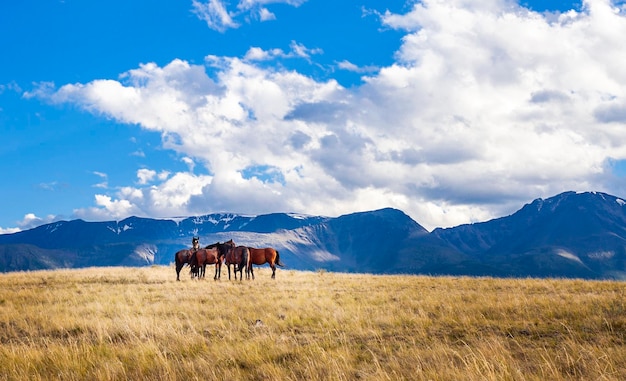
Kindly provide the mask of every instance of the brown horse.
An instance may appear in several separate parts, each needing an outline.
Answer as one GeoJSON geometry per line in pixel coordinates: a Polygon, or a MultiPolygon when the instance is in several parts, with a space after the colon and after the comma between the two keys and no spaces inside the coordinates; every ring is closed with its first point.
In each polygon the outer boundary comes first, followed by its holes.
{"type": "Polygon", "coordinates": [[[223,243],[217,242],[217,243],[206,246],[205,249],[217,248],[219,252],[219,256],[223,258],[232,247],[233,249],[236,245],[232,239],[230,239],[230,240],[223,243]]]}
{"type": "Polygon", "coordinates": [[[262,265],[268,263],[272,270],[272,274],[271,278],[275,279],[276,264],[277,266],[284,267],[280,260],[278,251],[274,249],[269,247],[260,249],[248,247],[250,254],[250,258],[247,271],[252,275],[252,279],[254,279],[253,264],[258,265],[262,265]]]}
{"type": "Polygon", "coordinates": [[[219,253],[219,250],[215,247],[211,248],[199,249],[191,254],[189,261],[191,267],[192,277],[195,276],[204,278],[207,264],[215,264],[215,273],[214,280],[218,279],[221,272],[221,268],[222,258],[219,253]]]}
{"type": "Polygon", "coordinates": [[[184,249],[177,252],[176,251],[175,258],[176,272],[177,276],[176,280],[179,281],[179,275],[181,270],[185,265],[190,263],[190,259],[192,255],[192,251],[188,249],[184,249]]]}
{"type": "Polygon", "coordinates": [[[230,272],[230,265],[232,264],[234,268],[234,272],[235,280],[237,279],[237,271],[241,272],[240,273],[240,282],[243,278],[243,270],[246,269],[246,275],[249,280],[248,264],[250,256],[248,247],[242,246],[238,246],[230,248],[224,258],[224,264],[226,264],[228,271],[229,280],[231,279],[230,272]]]}

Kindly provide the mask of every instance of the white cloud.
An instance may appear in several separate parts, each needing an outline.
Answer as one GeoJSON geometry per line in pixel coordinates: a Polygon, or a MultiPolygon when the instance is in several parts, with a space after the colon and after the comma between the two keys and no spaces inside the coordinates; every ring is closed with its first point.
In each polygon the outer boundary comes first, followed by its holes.
{"type": "Polygon", "coordinates": [[[264,61],[276,58],[277,57],[284,57],[285,53],[280,49],[264,50],[259,47],[251,47],[246,53],[243,60],[250,61],[264,61]]]}
{"type": "MultiPolygon", "coordinates": [[[[21,229],[16,227],[8,228],[4,228],[0,227],[0,234],[12,234],[21,231],[21,229]]],[[[35,227],[38,226],[37,224],[35,227]]]]}
{"type": "Polygon", "coordinates": [[[222,32],[232,28],[237,28],[241,25],[236,19],[250,19],[246,16],[252,15],[252,18],[264,21],[275,20],[276,16],[265,5],[281,3],[297,7],[307,1],[305,0],[241,0],[234,9],[229,7],[228,1],[212,0],[202,1],[196,0],[192,0],[192,10],[200,19],[206,22],[208,27],[217,31],[222,32]]]}
{"type": "Polygon", "coordinates": [[[138,181],[137,181],[139,185],[144,185],[150,182],[156,177],[157,173],[156,171],[143,168],[137,171],[137,177],[138,181]]]}
{"type": "Polygon", "coordinates": [[[340,69],[349,71],[357,73],[372,73],[378,71],[380,68],[376,66],[369,65],[365,66],[359,66],[349,61],[345,60],[342,61],[337,63],[337,67],[340,69]]]}
{"type": "Polygon", "coordinates": [[[261,8],[259,11],[259,17],[261,21],[266,21],[275,20],[276,18],[275,14],[271,12],[266,8],[261,8]]]}
{"type": "Polygon", "coordinates": [[[285,4],[297,7],[305,3],[308,0],[240,0],[237,7],[241,9],[252,9],[258,6],[262,6],[270,4],[285,4]]]}
{"type": "Polygon", "coordinates": [[[22,93],[23,91],[21,87],[14,81],[12,81],[5,84],[0,84],[0,95],[4,93],[6,90],[11,91],[17,93],[22,93]]]}
{"type": "Polygon", "coordinates": [[[306,47],[305,45],[295,42],[297,41],[292,41],[290,44],[291,51],[293,56],[304,58],[308,58],[312,55],[322,54],[323,53],[322,49],[318,48],[311,49],[306,47]]]}
{"type": "Polygon", "coordinates": [[[143,158],[147,157],[146,156],[143,150],[140,149],[136,151],[131,153],[131,154],[129,155],[143,158]]]}
{"type": "MultiPolygon", "coordinates": [[[[158,216],[225,211],[248,213],[287,211],[333,215],[388,206],[400,208],[429,229],[482,220],[512,212],[526,202],[567,190],[601,190],[619,194],[626,188],[614,189],[607,162],[626,159],[625,111],[626,49],[622,39],[626,32],[625,12],[602,0],[587,0],[581,12],[571,11],[554,17],[532,12],[507,1],[469,2],[458,0],[426,0],[415,4],[406,15],[384,14],[381,19],[387,26],[407,31],[395,63],[365,78],[365,85],[345,90],[334,81],[319,82],[297,72],[258,67],[253,62],[289,55],[308,58],[320,52],[294,42],[289,53],[252,47],[244,59],[209,56],[207,62],[216,74],[210,78],[204,67],[176,59],[162,68],[150,63],[128,72],[121,81],[105,80],[63,86],[55,91],[48,86],[32,95],[72,103],[96,113],[163,134],[163,146],[184,157],[190,172],[178,172],[160,179],[153,176],[133,192],[115,194],[115,198],[99,195],[96,208],[77,211],[77,215],[112,216],[133,213],[158,216]],[[203,165],[211,176],[192,175],[195,163],[203,165]]],[[[250,9],[269,2],[246,2],[241,9],[250,9]]],[[[345,69],[357,69],[348,62],[342,63],[345,69]]]]}
{"type": "Polygon", "coordinates": [[[32,213],[27,213],[21,221],[16,222],[17,227],[8,228],[4,228],[0,227],[0,234],[10,234],[34,228],[43,224],[51,223],[56,221],[59,219],[58,216],[52,215],[48,215],[44,217],[39,217],[32,213]]]}
{"type": "Polygon", "coordinates": [[[164,181],[169,177],[171,173],[169,171],[165,170],[158,173],[157,177],[160,181],[164,181]]]}
{"type": "Polygon", "coordinates": [[[136,215],[140,216],[144,215],[141,210],[137,207],[128,199],[114,199],[108,195],[96,194],[95,197],[95,207],[84,209],[78,209],[74,210],[73,214],[79,218],[90,220],[106,220],[111,219],[120,220],[131,215],[136,215]]]}
{"type": "Polygon", "coordinates": [[[170,172],[164,171],[157,175],[150,173],[150,181],[160,180],[160,183],[142,187],[123,187],[117,190],[113,196],[101,194],[95,195],[95,207],[75,209],[73,213],[76,217],[91,220],[123,219],[125,217],[132,215],[150,217],[150,216],[165,217],[207,213],[206,206],[199,205],[197,209],[189,207],[190,199],[194,196],[200,195],[204,187],[211,183],[212,178],[208,176],[198,176],[185,172],[180,172],[170,176],[170,172]]]}
{"type": "MultiPolygon", "coordinates": [[[[323,54],[322,50],[318,48],[307,48],[306,46],[295,41],[290,41],[290,51],[286,53],[281,49],[274,48],[276,49],[265,50],[259,47],[251,47],[246,53],[243,60],[246,61],[266,61],[281,58],[303,58],[307,60],[310,60],[311,55],[323,54]]],[[[208,60],[214,59],[211,55],[208,60]]]]}
{"type": "Polygon", "coordinates": [[[193,172],[193,171],[195,167],[195,163],[192,158],[186,157],[184,157],[180,160],[182,161],[186,164],[189,170],[189,172],[193,172]]]}
{"type": "Polygon", "coordinates": [[[101,182],[94,184],[93,187],[106,189],[107,187],[108,189],[108,175],[105,173],[94,171],[93,174],[97,176],[101,179],[101,182]]]}
{"type": "Polygon", "coordinates": [[[206,22],[209,28],[222,32],[223,32],[230,28],[236,28],[240,25],[232,19],[232,15],[226,8],[225,4],[219,0],[209,0],[205,2],[194,0],[192,2],[194,13],[202,20],[206,22]]]}

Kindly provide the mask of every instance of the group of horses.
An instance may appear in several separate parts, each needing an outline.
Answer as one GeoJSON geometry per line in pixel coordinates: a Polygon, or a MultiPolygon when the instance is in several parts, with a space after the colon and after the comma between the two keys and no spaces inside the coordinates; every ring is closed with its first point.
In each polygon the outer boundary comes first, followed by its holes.
{"type": "Polygon", "coordinates": [[[215,271],[214,280],[220,279],[222,262],[227,265],[229,280],[231,279],[230,265],[233,265],[235,280],[237,279],[237,272],[240,272],[240,280],[243,280],[243,272],[245,269],[246,279],[254,278],[253,265],[261,265],[268,263],[272,270],[272,274],[271,278],[275,279],[276,266],[284,266],[280,260],[278,251],[270,247],[260,249],[244,246],[237,246],[232,239],[223,243],[218,242],[214,244],[209,245],[204,248],[199,248],[199,237],[193,237],[192,242],[192,248],[180,250],[175,254],[176,276],[176,281],[180,280],[180,272],[184,266],[188,264],[190,268],[191,277],[204,278],[207,265],[215,264],[215,271]]]}

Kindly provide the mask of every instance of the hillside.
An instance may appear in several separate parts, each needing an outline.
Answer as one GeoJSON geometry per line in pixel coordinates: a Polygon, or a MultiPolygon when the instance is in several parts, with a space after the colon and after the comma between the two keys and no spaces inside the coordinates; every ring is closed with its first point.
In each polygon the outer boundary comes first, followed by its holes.
{"type": "Polygon", "coordinates": [[[0,380],[180,380],[197,379],[230,380],[496,380],[626,380],[626,300],[622,283],[607,281],[508,279],[458,277],[386,276],[324,272],[281,271],[273,281],[268,268],[259,269],[255,281],[176,280],[173,266],[151,266],[139,268],[113,267],[0,274],[0,380]]]}
{"type": "Polygon", "coordinates": [[[626,279],[626,204],[621,198],[597,192],[578,193],[566,192],[550,198],[535,200],[511,215],[484,222],[428,231],[400,210],[389,208],[334,217],[312,216],[285,213],[251,216],[224,213],[173,219],[154,219],[131,217],[120,221],[90,222],[79,220],[57,222],[14,234],[0,235],[0,272],[10,271],[98,266],[140,266],[172,263],[175,251],[189,247],[192,236],[199,236],[202,245],[232,239],[238,244],[257,247],[271,246],[279,250],[283,262],[291,269],[393,274],[467,275],[511,277],[560,277],[594,279],[626,279]]]}
{"type": "Polygon", "coordinates": [[[484,222],[447,229],[435,229],[432,234],[447,242],[458,250],[471,255],[474,259],[499,269],[505,276],[544,276],[595,278],[616,278],[621,279],[626,277],[626,208],[623,200],[614,196],[601,193],[583,193],[567,192],[548,199],[537,199],[510,216],[484,222]]]}

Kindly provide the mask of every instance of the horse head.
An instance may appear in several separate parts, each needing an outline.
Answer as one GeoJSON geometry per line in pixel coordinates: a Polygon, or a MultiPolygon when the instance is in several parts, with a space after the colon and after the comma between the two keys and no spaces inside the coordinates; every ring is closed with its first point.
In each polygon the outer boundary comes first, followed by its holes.
{"type": "Polygon", "coordinates": [[[219,242],[216,244],[218,248],[219,254],[219,255],[223,257],[225,256],[234,249],[236,245],[232,239],[230,239],[230,240],[223,243],[219,243],[219,242]]]}
{"type": "Polygon", "coordinates": [[[195,237],[195,235],[192,239],[192,246],[193,250],[198,250],[199,248],[199,237],[195,237]]]}

